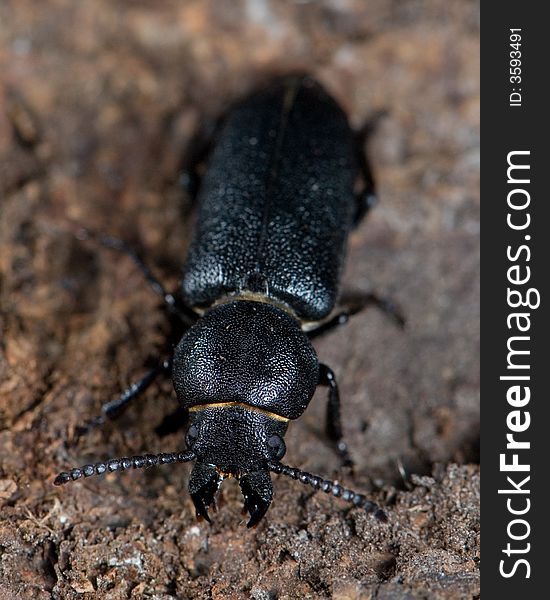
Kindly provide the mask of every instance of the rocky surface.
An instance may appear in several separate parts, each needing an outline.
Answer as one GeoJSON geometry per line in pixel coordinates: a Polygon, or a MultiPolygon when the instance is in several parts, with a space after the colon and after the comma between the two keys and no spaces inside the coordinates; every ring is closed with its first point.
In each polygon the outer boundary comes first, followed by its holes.
{"type": "Polygon", "coordinates": [[[479,593],[479,7],[477,2],[432,0],[338,0],[314,2],[120,1],[6,0],[0,8],[0,598],[136,598],[369,599],[476,598],[479,593]],[[200,123],[220,115],[229,103],[277,74],[298,70],[313,73],[340,100],[356,126],[384,112],[367,145],[379,187],[380,203],[352,237],[342,292],[376,291],[396,299],[408,319],[403,333],[374,308],[355,317],[351,324],[316,342],[319,357],[336,371],[341,385],[346,436],[357,464],[355,475],[339,472],[337,459],[323,436],[324,396],[319,393],[302,419],[290,426],[286,461],[369,493],[387,508],[390,523],[383,525],[357,510],[281,477],[274,477],[275,502],[258,529],[247,531],[240,513],[242,498],[234,481],[224,483],[221,506],[211,526],[197,523],[186,489],[189,466],[181,465],[92,479],[59,489],[51,485],[58,471],[93,459],[182,448],[181,433],[159,438],[154,429],[176,405],[170,381],[153,386],[119,421],[76,441],[74,429],[137,377],[163,350],[169,324],[161,307],[129,260],[74,237],[78,223],[114,234],[141,247],[166,285],[175,287],[190,228],[191,210],[177,179],[182,157],[200,123]]]}

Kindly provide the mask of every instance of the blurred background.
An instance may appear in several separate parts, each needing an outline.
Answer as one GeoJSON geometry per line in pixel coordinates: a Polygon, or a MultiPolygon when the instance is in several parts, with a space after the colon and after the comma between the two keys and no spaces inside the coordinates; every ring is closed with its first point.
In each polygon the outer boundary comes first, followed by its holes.
{"type": "Polygon", "coordinates": [[[0,501],[3,505],[0,526],[0,596],[28,598],[296,598],[473,598],[478,594],[479,527],[479,5],[477,1],[409,0],[217,1],[2,0],[0,6],[0,501]],[[387,504],[391,523],[383,527],[362,513],[289,481],[275,478],[275,502],[256,531],[246,532],[240,515],[241,499],[238,485],[224,484],[223,503],[212,526],[198,525],[186,490],[188,467],[179,466],[88,481],[58,490],[50,483],[61,469],[106,457],[181,448],[181,433],[160,439],[153,429],[176,405],[170,382],[156,385],[116,423],[74,442],[74,429],[136,378],[162,350],[169,325],[156,299],[128,259],[74,239],[75,222],[118,236],[141,247],[154,271],[168,287],[175,288],[189,237],[192,210],[178,180],[182,160],[200,124],[220,116],[230,103],[278,75],[303,70],[318,78],[341,103],[356,128],[382,111],[386,114],[366,143],[381,202],[352,236],[342,291],[376,291],[397,301],[408,319],[404,333],[374,309],[355,317],[349,325],[316,342],[319,357],[336,371],[341,388],[345,434],[357,464],[355,476],[338,472],[338,460],[323,437],[324,393],[317,394],[304,417],[290,427],[287,462],[335,478],[387,504]]]}

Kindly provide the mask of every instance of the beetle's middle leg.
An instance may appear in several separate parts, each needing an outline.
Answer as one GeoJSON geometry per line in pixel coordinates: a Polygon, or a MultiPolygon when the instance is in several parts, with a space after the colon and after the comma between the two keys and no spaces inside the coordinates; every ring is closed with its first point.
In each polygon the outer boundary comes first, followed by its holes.
{"type": "Polygon", "coordinates": [[[306,332],[311,339],[317,337],[332,330],[341,325],[345,324],[349,321],[350,317],[360,312],[370,306],[374,306],[380,310],[390,318],[402,329],[405,325],[405,318],[397,306],[392,301],[373,293],[368,293],[352,299],[345,304],[344,308],[326,321],[322,322],[312,329],[306,332]]]}
{"type": "Polygon", "coordinates": [[[339,391],[334,372],[326,364],[320,364],[319,379],[318,384],[329,388],[329,392],[327,405],[325,431],[328,438],[334,443],[335,449],[344,467],[353,467],[354,463],[351,457],[346,443],[343,439],[343,433],[341,421],[340,400],[339,391]]]}
{"type": "Polygon", "coordinates": [[[76,233],[78,239],[83,240],[92,240],[104,247],[124,253],[130,258],[139,269],[143,275],[146,281],[154,292],[163,299],[164,304],[170,313],[174,315],[187,327],[193,324],[197,319],[197,314],[175,295],[167,291],[159,280],[154,276],[152,272],[139,254],[124,241],[118,238],[109,235],[99,234],[83,228],[76,233]]]}
{"type": "MultiPolygon", "coordinates": [[[[168,341],[171,349],[174,345],[174,341],[178,342],[182,335],[198,318],[197,314],[183,303],[176,295],[169,293],[154,275],[138,253],[122,240],[108,235],[99,234],[85,229],[80,229],[76,236],[82,240],[92,240],[107,248],[119,251],[127,255],[135,263],[154,292],[162,298],[171,318],[172,324],[172,331],[168,341]]],[[[141,378],[133,383],[116,398],[103,404],[101,408],[101,413],[75,429],[77,438],[102,425],[108,420],[113,420],[122,413],[131,402],[141,396],[160,375],[169,376],[172,371],[172,357],[160,361],[141,378]]],[[[160,434],[165,430],[161,425],[160,434]]]]}
{"type": "Polygon", "coordinates": [[[76,427],[76,438],[80,437],[88,433],[93,429],[104,425],[107,420],[113,420],[120,415],[127,406],[142,395],[160,375],[170,375],[172,370],[172,357],[158,363],[154,368],[150,370],[139,380],[133,383],[115,399],[104,403],[101,408],[101,414],[89,420],[83,425],[76,427]]]}

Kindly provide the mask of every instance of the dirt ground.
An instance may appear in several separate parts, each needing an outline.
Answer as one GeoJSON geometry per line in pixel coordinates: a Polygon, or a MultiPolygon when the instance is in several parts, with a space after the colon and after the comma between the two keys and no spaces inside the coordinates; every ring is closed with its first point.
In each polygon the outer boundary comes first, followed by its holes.
{"type": "Polygon", "coordinates": [[[479,3],[447,0],[214,1],[2,0],[0,8],[0,599],[250,598],[257,600],[328,598],[392,600],[475,598],[479,597],[479,191],[479,3]],[[342,291],[376,290],[395,299],[408,317],[404,332],[374,309],[355,317],[351,324],[316,342],[319,357],[334,368],[341,386],[346,437],[358,467],[354,475],[339,472],[338,461],[323,436],[324,394],[316,396],[303,418],[290,426],[285,462],[330,477],[369,494],[387,508],[389,524],[381,524],[357,509],[274,475],[275,501],[257,530],[247,531],[241,514],[242,498],[234,480],[224,483],[221,506],[211,525],[197,523],[187,490],[188,464],[92,479],[58,489],[51,484],[57,471],[105,457],[182,449],[182,434],[159,437],[153,430],[176,405],[169,380],[154,386],[118,422],[75,442],[74,427],[98,413],[100,405],[137,378],[162,351],[169,324],[159,303],[128,259],[74,238],[75,222],[119,236],[142,247],[155,272],[174,289],[189,235],[190,206],[177,178],[184,152],[201,121],[221,114],[228,103],[278,74],[299,70],[313,73],[341,101],[356,126],[381,111],[387,112],[367,144],[382,201],[352,237],[342,291]]]}

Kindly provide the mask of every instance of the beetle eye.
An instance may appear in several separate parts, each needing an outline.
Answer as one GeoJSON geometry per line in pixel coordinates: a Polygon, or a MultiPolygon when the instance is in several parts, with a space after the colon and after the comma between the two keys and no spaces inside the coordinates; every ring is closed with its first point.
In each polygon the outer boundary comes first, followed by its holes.
{"type": "Polygon", "coordinates": [[[188,430],[186,436],[186,443],[188,447],[189,448],[193,448],[192,447],[195,443],[197,439],[199,434],[198,429],[195,425],[191,425],[188,430]]]}
{"type": "Polygon", "coordinates": [[[285,455],[286,451],[286,446],[283,439],[277,435],[273,435],[268,438],[267,443],[269,449],[275,459],[279,460],[285,455]]]}

